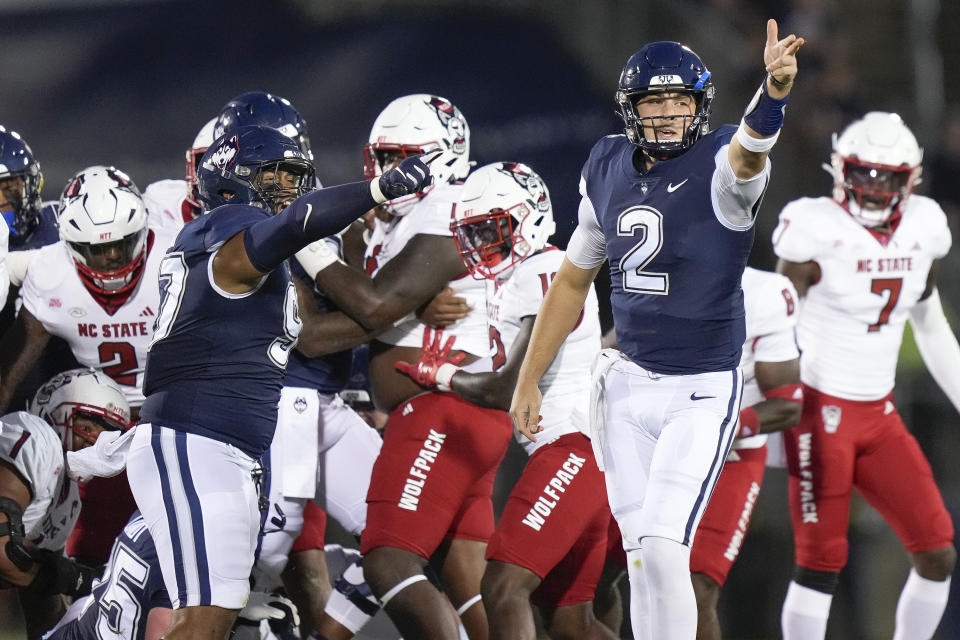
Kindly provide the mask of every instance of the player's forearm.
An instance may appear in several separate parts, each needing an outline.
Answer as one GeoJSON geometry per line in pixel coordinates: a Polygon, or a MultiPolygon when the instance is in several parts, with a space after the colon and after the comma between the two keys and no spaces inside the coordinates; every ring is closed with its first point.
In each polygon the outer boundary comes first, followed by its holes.
{"type": "Polygon", "coordinates": [[[399,303],[395,296],[379,291],[373,279],[357,269],[339,263],[333,264],[317,273],[316,280],[317,287],[324,292],[337,308],[368,330],[373,331],[385,329],[415,309],[415,301],[409,300],[406,306],[399,303]]]}
{"type": "Polygon", "coordinates": [[[506,411],[510,408],[510,404],[515,386],[517,377],[516,373],[511,374],[505,370],[495,372],[472,373],[460,371],[453,376],[450,386],[453,391],[471,403],[481,407],[506,411]]]}
{"type": "Polygon", "coordinates": [[[268,273],[311,242],[338,232],[362,215],[376,204],[370,190],[370,182],[364,181],[320,189],[301,196],[279,213],[250,227],[244,235],[244,245],[250,263],[261,273],[268,273]]]}
{"type": "Polygon", "coordinates": [[[303,326],[297,344],[297,350],[307,357],[312,358],[342,351],[366,343],[377,335],[380,331],[370,331],[340,311],[329,313],[318,313],[308,316],[302,314],[303,326]]]}

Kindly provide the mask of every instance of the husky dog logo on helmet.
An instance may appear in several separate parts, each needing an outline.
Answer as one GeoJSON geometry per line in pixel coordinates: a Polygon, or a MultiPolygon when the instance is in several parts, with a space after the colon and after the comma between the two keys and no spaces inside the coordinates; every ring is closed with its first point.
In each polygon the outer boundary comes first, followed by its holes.
{"type": "Polygon", "coordinates": [[[450,147],[453,152],[459,154],[465,153],[466,149],[466,124],[458,108],[448,101],[442,98],[432,95],[428,103],[436,112],[439,120],[445,126],[450,137],[450,147]]]}
{"type": "Polygon", "coordinates": [[[528,172],[526,166],[522,164],[514,162],[503,162],[498,170],[510,176],[530,194],[529,201],[535,205],[538,211],[544,212],[551,208],[547,190],[545,185],[539,176],[528,172]]]}
{"type": "Polygon", "coordinates": [[[239,153],[238,135],[234,135],[222,142],[217,150],[208,158],[207,163],[211,168],[227,169],[233,164],[239,153]]]}

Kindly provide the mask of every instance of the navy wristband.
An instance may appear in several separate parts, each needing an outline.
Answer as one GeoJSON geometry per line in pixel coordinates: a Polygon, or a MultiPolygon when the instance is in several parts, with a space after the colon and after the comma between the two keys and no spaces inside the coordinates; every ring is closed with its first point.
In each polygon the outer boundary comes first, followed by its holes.
{"type": "Polygon", "coordinates": [[[784,119],[784,114],[786,106],[789,101],[789,95],[781,100],[771,97],[767,91],[766,79],[765,78],[754,97],[748,105],[743,118],[744,123],[761,136],[770,136],[778,132],[782,126],[784,119]]]}

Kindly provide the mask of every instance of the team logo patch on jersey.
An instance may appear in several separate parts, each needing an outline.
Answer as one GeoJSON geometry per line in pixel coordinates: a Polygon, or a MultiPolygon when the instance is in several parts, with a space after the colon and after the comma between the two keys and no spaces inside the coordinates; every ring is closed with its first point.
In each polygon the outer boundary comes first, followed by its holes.
{"type": "Polygon", "coordinates": [[[300,396],[295,399],[294,404],[294,408],[297,412],[301,414],[305,412],[307,408],[307,402],[304,397],[300,396]]]}
{"type": "Polygon", "coordinates": [[[836,432],[841,421],[842,411],[839,406],[829,405],[822,407],[821,414],[825,432],[831,434],[836,432]]]}
{"type": "Polygon", "coordinates": [[[49,308],[60,308],[62,307],[62,303],[60,299],[58,298],[51,298],[48,304],[49,308]]]}
{"type": "Polygon", "coordinates": [[[68,311],[69,315],[74,318],[80,318],[85,316],[87,312],[83,308],[79,307],[71,307],[68,311]]]}

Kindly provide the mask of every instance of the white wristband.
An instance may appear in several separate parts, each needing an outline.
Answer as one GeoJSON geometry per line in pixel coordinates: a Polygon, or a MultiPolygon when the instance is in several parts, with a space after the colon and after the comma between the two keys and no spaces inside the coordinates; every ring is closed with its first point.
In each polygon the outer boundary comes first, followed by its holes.
{"type": "Polygon", "coordinates": [[[743,148],[748,151],[757,153],[766,152],[773,148],[779,137],[780,131],[768,138],[755,138],[749,135],[745,129],[746,125],[742,119],[735,135],[738,141],[743,148]]]}
{"type": "Polygon", "coordinates": [[[342,262],[336,252],[327,242],[321,239],[314,242],[306,246],[295,254],[297,260],[311,279],[315,280],[318,273],[327,267],[337,262],[342,262]]]}
{"type": "Polygon", "coordinates": [[[376,177],[370,181],[370,188],[371,194],[373,198],[377,204],[381,204],[387,201],[388,199],[382,192],[379,186],[379,182],[380,178],[376,177]]]}
{"type": "Polygon", "coordinates": [[[460,368],[451,363],[445,363],[438,368],[436,375],[437,388],[441,391],[451,391],[451,386],[452,378],[456,373],[460,371],[460,368]]]}

